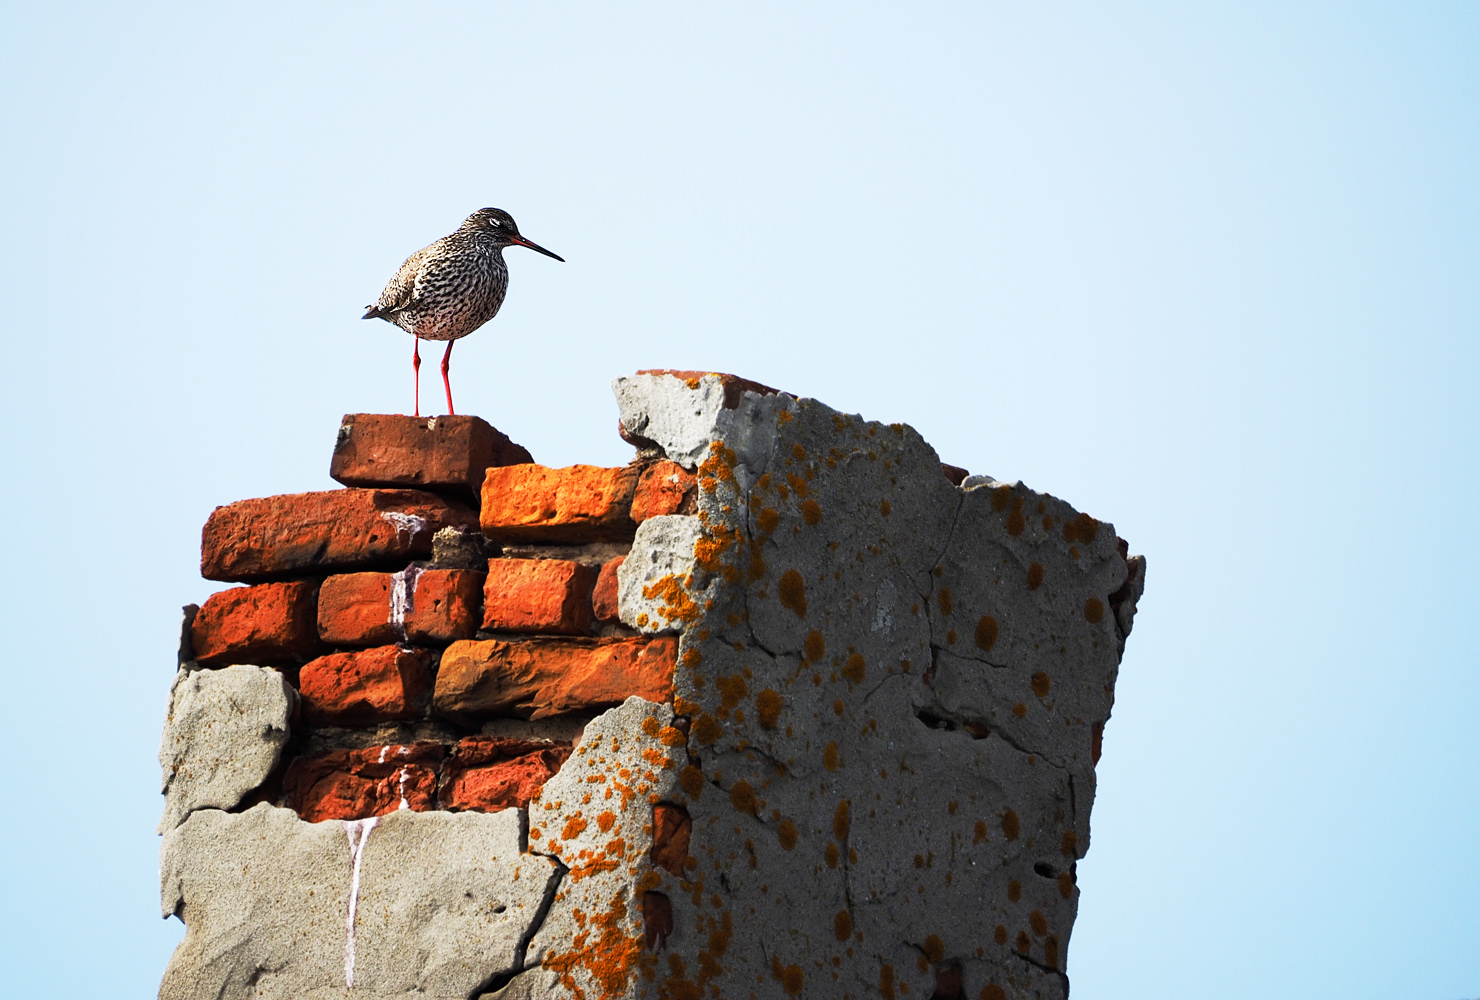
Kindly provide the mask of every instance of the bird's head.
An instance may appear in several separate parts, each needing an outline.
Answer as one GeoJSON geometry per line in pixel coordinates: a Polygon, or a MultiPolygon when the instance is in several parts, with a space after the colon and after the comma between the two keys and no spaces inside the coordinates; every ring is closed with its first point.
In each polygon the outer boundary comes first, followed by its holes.
{"type": "Polygon", "coordinates": [[[492,240],[501,248],[507,246],[521,246],[529,248],[563,262],[564,259],[529,240],[521,236],[514,220],[507,212],[496,208],[482,208],[468,217],[461,228],[465,230],[470,230],[492,240]]]}

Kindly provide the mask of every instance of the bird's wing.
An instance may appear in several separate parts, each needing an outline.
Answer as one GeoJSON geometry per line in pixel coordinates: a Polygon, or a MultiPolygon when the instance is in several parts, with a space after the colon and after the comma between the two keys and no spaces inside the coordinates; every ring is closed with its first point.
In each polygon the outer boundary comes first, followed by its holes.
{"type": "Polygon", "coordinates": [[[383,316],[406,310],[414,303],[418,276],[422,269],[431,247],[420,250],[405,261],[385,287],[371,312],[377,315],[383,316]]]}

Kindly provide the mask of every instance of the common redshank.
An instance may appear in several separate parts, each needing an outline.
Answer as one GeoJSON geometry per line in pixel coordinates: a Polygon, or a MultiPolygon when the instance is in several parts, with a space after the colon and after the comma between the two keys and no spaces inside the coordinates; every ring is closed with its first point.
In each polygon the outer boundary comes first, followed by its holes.
{"type": "Polygon", "coordinates": [[[507,291],[508,271],[501,252],[508,246],[524,246],[563,262],[562,258],[520,235],[513,217],[498,208],[483,208],[469,216],[453,233],[416,252],[404,262],[373,305],[369,306],[362,319],[381,318],[413,335],[414,401],[415,415],[419,417],[419,340],[448,341],[441,367],[449,415],[454,413],[449,376],[450,354],[454,341],[470,334],[497,315],[507,291]]]}

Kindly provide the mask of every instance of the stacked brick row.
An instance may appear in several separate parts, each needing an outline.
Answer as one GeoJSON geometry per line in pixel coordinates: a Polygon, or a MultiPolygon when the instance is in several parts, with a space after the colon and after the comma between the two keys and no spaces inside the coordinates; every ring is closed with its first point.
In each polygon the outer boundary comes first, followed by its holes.
{"type": "Polygon", "coordinates": [[[692,510],[694,477],[672,462],[648,460],[620,468],[539,466],[527,451],[477,417],[420,418],[361,414],[344,417],[330,470],[343,489],[246,500],[216,509],[202,531],[202,574],[206,579],[241,584],[211,596],[189,622],[187,658],[202,670],[243,663],[278,668],[299,693],[294,740],[277,773],[255,798],[294,808],[307,821],[368,818],[403,808],[492,811],[524,807],[571,753],[583,720],[636,695],[661,704],[670,698],[677,639],[642,637],[618,621],[616,572],[641,520],[692,510]],[[387,733],[424,735],[398,743],[377,739],[387,733]],[[524,723],[520,735],[499,731],[524,723]]]}

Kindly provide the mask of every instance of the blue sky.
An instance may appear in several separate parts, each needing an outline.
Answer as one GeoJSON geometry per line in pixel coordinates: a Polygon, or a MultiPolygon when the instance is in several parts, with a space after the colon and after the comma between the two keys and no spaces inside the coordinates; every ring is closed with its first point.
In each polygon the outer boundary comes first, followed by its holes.
{"type": "Polygon", "coordinates": [[[11,567],[1,583],[12,756],[6,771],[12,820],[0,826],[0,994],[56,997],[151,996],[181,925],[156,917],[157,742],[182,606],[216,589],[198,578],[199,527],[215,504],[322,487],[340,415],[410,407],[409,337],[358,317],[402,259],[484,204],[503,207],[566,264],[514,249],[505,310],[453,357],[455,397],[552,464],[625,462],[607,381],[643,366],[727,370],[876,419],[912,423],[949,462],[1049,491],[1108,521],[1149,559],[1148,590],[1121,670],[1068,962],[1075,997],[1433,998],[1480,997],[1480,672],[1475,555],[1480,546],[1480,225],[1480,8],[1472,4],[546,4],[90,5],[14,3],[0,13],[0,288],[8,307],[0,434],[11,567]]]}

